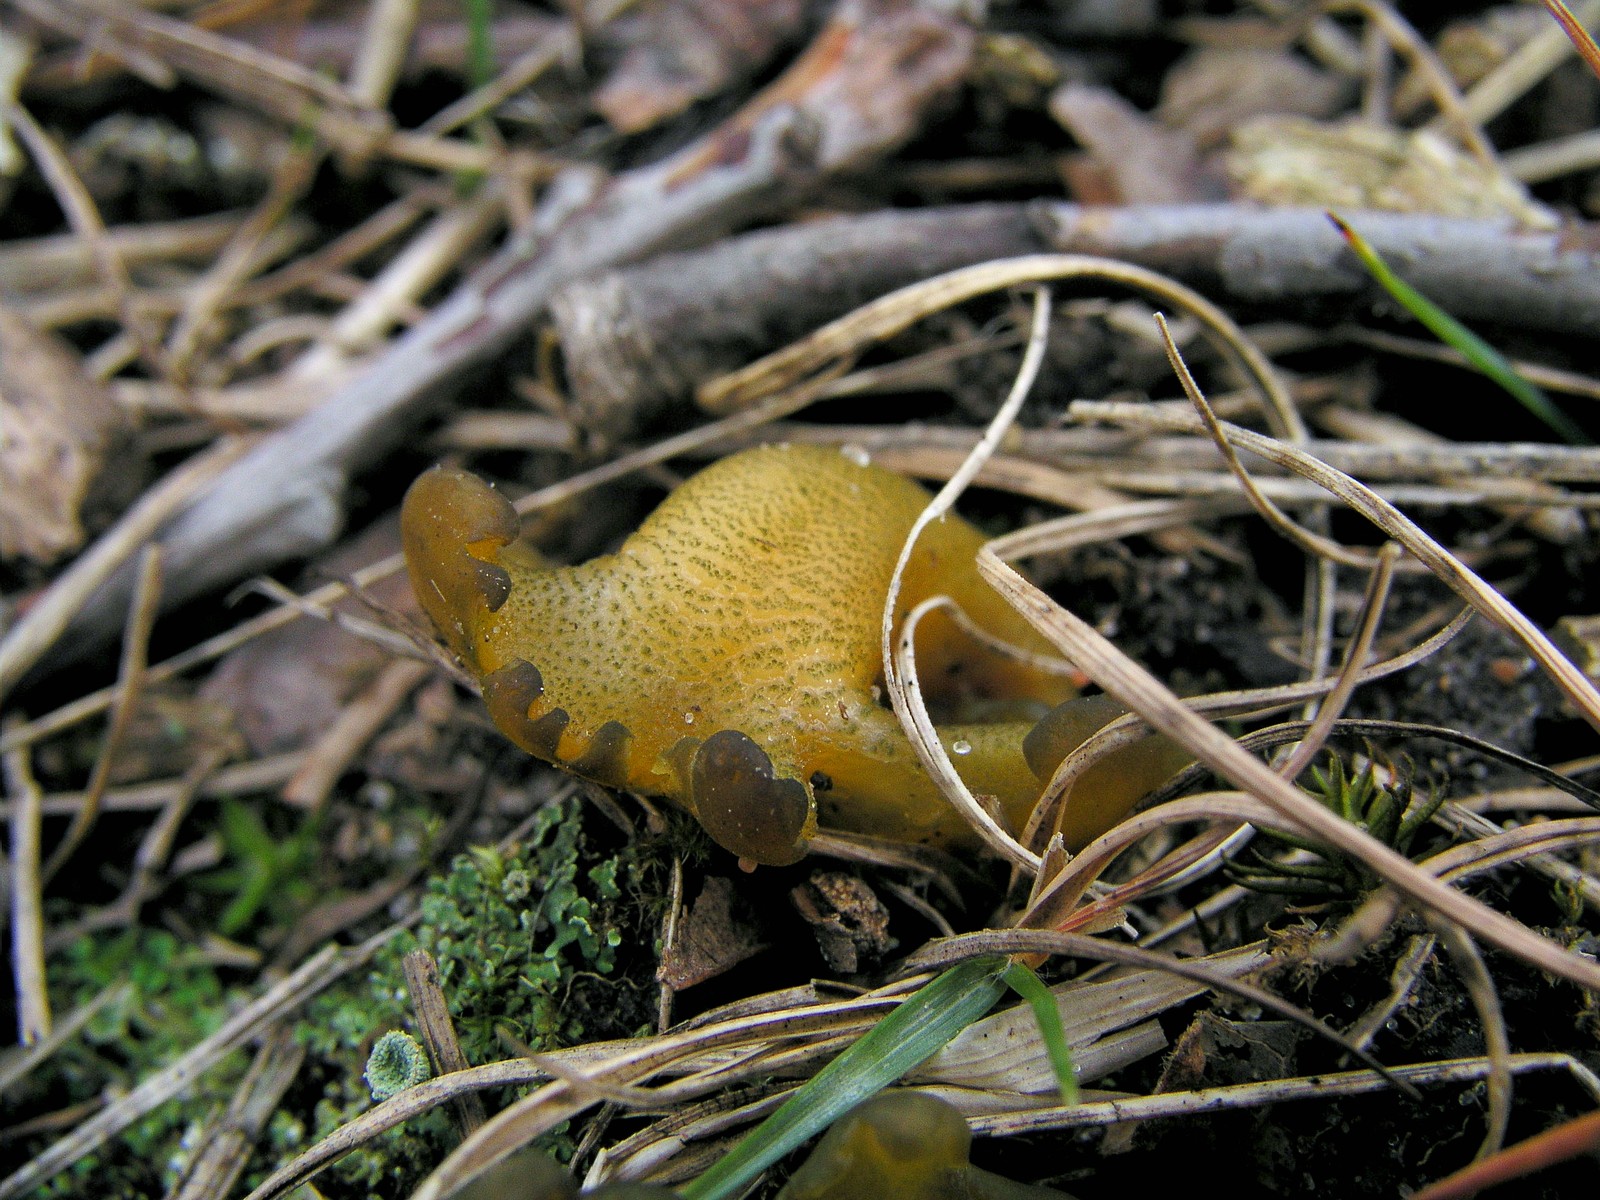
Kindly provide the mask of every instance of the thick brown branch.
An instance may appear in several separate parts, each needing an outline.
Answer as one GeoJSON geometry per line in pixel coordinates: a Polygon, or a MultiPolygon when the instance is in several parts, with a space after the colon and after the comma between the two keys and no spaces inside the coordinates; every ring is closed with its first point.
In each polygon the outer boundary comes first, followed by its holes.
{"type": "Polygon", "coordinates": [[[728,239],[703,250],[661,257],[625,270],[613,271],[563,287],[551,304],[582,426],[604,438],[622,437],[659,407],[688,398],[698,384],[785,344],[861,304],[910,283],[968,265],[1048,248],[1023,204],[984,204],[836,218],[728,239]]]}
{"type": "MultiPolygon", "coordinates": [[[[696,385],[758,357],[894,288],[973,263],[1049,250],[1103,255],[1164,271],[1222,300],[1324,312],[1382,301],[1382,296],[1321,210],[1269,210],[1230,204],[1109,208],[1045,203],[976,205],[842,217],[730,238],[706,249],[667,256],[570,284],[557,293],[551,306],[581,415],[603,436],[621,436],[640,418],[691,395],[696,385]]],[[[1408,279],[1464,320],[1590,336],[1600,333],[1600,231],[1586,225],[1559,232],[1520,231],[1503,222],[1355,212],[1347,216],[1408,279]]]]}

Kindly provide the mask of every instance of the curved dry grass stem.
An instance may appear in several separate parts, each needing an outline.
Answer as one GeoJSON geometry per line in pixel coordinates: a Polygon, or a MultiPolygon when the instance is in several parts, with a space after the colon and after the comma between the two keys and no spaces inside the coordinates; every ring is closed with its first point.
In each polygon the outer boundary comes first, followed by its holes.
{"type": "Polygon", "coordinates": [[[1373,569],[1375,564],[1370,554],[1349,548],[1298,524],[1278,507],[1257,485],[1222,431],[1219,419],[1193,378],[1174,341],[1164,315],[1156,312],[1154,319],[1160,331],[1167,357],[1185,392],[1204,422],[1205,430],[1219,450],[1233,475],[1257,512],[1278,532],[1313,557],[1364,569],[1373,569]]]}
{"type": "Polygon", "coordinates": [[[942,599],[937,597],[919,604],[904,622],[896,646],[894,625],[904,573],[923,529],[946,514],[1000,444],[1036,380],[1043,363],[1051,311],[1051,290],[1042,286],[1036,290],[1029,339],[1012,388],[961,467],[929,502],[906,536],[886,590],[880,628],[882,661],[888,698],[925,769],[990,847],[1024,870],[1038,872],[1040,858],[1022,845],[979,803],[961,779],[937,735],[917,685],[914,644],[916,622],[942,599]]]}
{"type": "Polygon", "coordinates": [[[1086,771],[1107,755],[1133,744],[1147,734],[1149,728],[1137,715],[1131,713],[1115,719],[1092,734],[1067,755],[1058,765],[1045,787],[1024,831],[1023,842],[1031,847],[1058,834],[1062,811],[1074,785],[1086,771]]]}
{"type": "Polygon", "coordinates": [[[621,1106],[635,1108],[648,1108],[660,1103],[659,1089],[612,1083],[548,1054],[529,1053],[525,1056],[530,1063],[551,1078],[569,1085],[576,1100],[587,1105],[601,1101],[609,1101],[621,1106]]]}
{"type": "MultiPolygon", "coordinates": [[[[1600,731],[1600,691],[1516,606],[1397,509],[1358,481],[1282,441],[1227,423],[1219,426],[1233,444],[1281,465],[1319,484],[1372,522],[1423,563],[1473,607],[1518,639],[1590,724],[1600,731]]],[[[1142,405],[1080,401],[1073,403],[1069,414],[1084,419],[1188,433],[1204,426],[1200,417],[1142,411],[1142,405]]]]}
{"type": "MultiPolygon", "coordinates": [[[[1191,838],[1127,881],[1104,889],[1096,898],[1073,909],[1052,925],[1044,920],[1030,923],[1063,931],[1094,932],[1103,918],[1127,905],[1154,895],[1170,892],[1216,870],[1255,835],[1253,824],[1230,825],[1226,823],[1191,838]]],[[[1222,889],[1201,905],[1189,910],[1190,919],[1196,914],[1208,919],[1232,905],[1229,894],[1234,890],[1231,885],[1222,889]],[[1207,906],[1213,906],[1209,912],[1200,912],[1207,906]]],[[[1173,935],[1154,938],[1140,937],[1136,944],[1149,947],[1173,935]]],[[[1238,889],[1240,899],[1246,894],[1243,888],[1238,889]]]]}
{"type": "Polygon", "coordinates": [[[1344,662],[1336,677],[1336,684],[1319,707],[1303,739],[1278,766],[1279,774],[1292,782],[1305,770],[1322,747],[1357,686],[1361,667],[1369,654],[1378,629],[1400,551],[1394,542],[1386,542],[1380,549],[1364,602],[1361,619],[1356,635],[1348,646],[1344,662]]]}
{"type": "MultiPolygon", "coordinates": [[[[1528,868],[1552,880],[1581,900],[1595,913],[1600,913],[1600,878],[1585,871],[1581,866],[1550,854],[1537,854],[1522,860],[1528,868]]],[[[1459,802],[1446,802],[1433,814],[1432,823],[1458,839],[1479,840],[1497,838],[1508,832],[1506,828],[1471,810],[1459,802]]],[[[1591,820],[1591,824],[1600,829],[1600,820],[1591,820]]],[[[1563,846],[1563,851],[1570,852],[1570,847],[1563,846]]]]}
{"type": "MultiPolygon", "coordinates": [[[[933,597],[916,605],[903,622],[893,653],[893,673],[885,672],[887,694],[925,770],[988,846],[1021,869],[1038,874],[1042,860],[1018,841],[969,789],[945,751],[924,702],[915,665],[914,635],[922,617],[941,604],[942,597],[933,597]]],[[[898,591],[900,572],[898,568],[890,592],[891,608],[898,591]]]]}
{"type": "MultiPolygon", "coordinates": [[[[1073,908],[1110,863],[1152,832],[1179,824],[1198,821],[1227,822],[1226,837],[1239,823],[1283,828],[1288,832],[1300,835],[1305,831],[1268,805],[1245,793],[1212,792],[1168,802],[1122,821],[1071,858],[1055,875],[1040,885],[1027,910],[1015,923],[1020,928],[1055,928],[1073,912],[1073,908]]],[[[1197,847],[1191,847],[1192,859],[1188,853],[1170,867],[1177,870],[1202,857],[1197,847]]],[[[1133,898],[1122,890],[1122,904],[1133,898]]],[[[1150,883],[1158,882],[1161,874],[1154,874],[1150,883]]]]}
{"type": "MultiPolygon", "coordinates": [[[[948,597],[939,596],[930,601],[929,609],[940,608],[968,636],[991,651],[1042,672],[1071,677],[1077,685],[1083,683],[1082,674],[1058,656],[1042,654],[1011,643],[973,621],[961,607],[948,597]]],[[[980,469],[976,481],[983,482],[986,473],[980,469]]]]}
{"type": "Polygon", "coordinates": [[[1527,927],[1448,887],[1401,855],[1322,806],[1244,750],[1220,730],[1190,711],[1177,696],[1080,618],[1054,602],[986,549],[978,557],[979,570],[1025,617],[1116,700],[1141,714],[1153,727],[1182,744],[1219,775],[1270,805],[1305,833],[1350,855],[1415,901],[1455,921],[1478,936],[1539,967],[1600,993],[1600,967],[1530,931],[1527,927]]]}
{"type": "MultiPolygon", "coordinates": [[[[933,311],[1000,287],[1041,279],[1109,279],[1178,303],[1191,314],[1259,386],[1269,420],[1292,436],[1305,437],[1304,427],[1269,362],[1257,351],[1231,319],[1199,295],[1153,272],[1083,256],[1032,256],[960,270],[903,289],[851,313],[791,347],[719,381],[726,389],[701,393],[702,404],[724,408],[777,382],[788,382],[829,366],[865,343],[891,335],[933,311]]],[[[924,766],[992,848],[1037,879],[1043,862],[1033,848],[1042,825],[1032,823],[1026,845],[1004,830],[965,787],[938,740],[920,697],[907,696],[907,684],[915,687],[915,669],[911,657],[912,634],[903,629],[897,650],[893,643],[892,621],[903,571],[922,528],[948,510],[993,454],[1020,406],[1039,366],[1029,358],[1041,357],[1049,310],[1041,301],[1035,305],[1033,328],[1016,384],[984,434],[915,524],[902,550],[886,598],[882,630],[882,649],[888,696],[924,766]]],[[[931,606],[924,604],[913,614],[918,617],[931,606]]]]}
{"type": "Polygon", "coordinates": [[[1480,1019],[1490,1069],[1487,1078],[1487,1131],[1473,1159],[1480,1160],[1498,1151],[1503,1145],[1511,1111],[1513,1082],[1510,1065],[1511,1045],[1498,995],[1493,980],[1475,943],[1457,925],[1433,918],[1429,924],[1446,947],[1480,1019]]]}
{"type": "Polygon", "coordinates": [[[804,339],[702,387],[697,397],[702,407],[718,413],[738,410],[779,388],[786,387],[851,356],[864,347],[897,334],[928,315],[1000,289],[1067,280],[1100,280],[1140,291],[1193,315],[1209,338],[1260,391],[1268,421],[1280,435],[1293,440],[1303,440],[1308,434],[1287,390],[1268,361],[1227,314],[1197,292],[1157,272],[1115,260],[1084,255],[1031,255],[980,264],[902,288],[835,320],[804,339]]]}
{"type": "Polygon", "coordinates": [[[901,628],[898,645],[894,642],[894,616],[907,566],[923,530],[946,515],[995,451],[1022,407],[1045,360],[1045,345],[1050,335],[1050,288],[1041,287],[1034,294],[1034,318],[1012,389],[961,466],[910,526],[883,599],[882,643],[883,681],[892,708],[924,767],[988,846],[1024,870],[1038,871],[1038,856],[1021,844],[974,797],[946,753],[917,685],[917,622],[943,599],[936,596],[914,607],[901,628]]]}
{"type": "Polygon", "coordinates": [[[1548,820],[1499,832],[1462,845],[1452,847],[1425,861],[1421,866],[1445,881],[1457,882],[1510,863],[1522,862],[1534,856],[1556,851],[1569,851],[1600,841],[1600,820],[1590,817],[1548,820]]]}
{"type": "MultiPolygon", "coordinates": [[[[1419,645],[1394,658],[1362,668],[1357,666],[1367,651],[1350,660],[1351,670],[1338,676],[1271,688],[1219,693],[1184,700],[1195,713],[1221,715],[1264,715],[1300,702],[1314,700],[1345,686],[1349,688],[1410,668],[1450,642],[1474,614],[1468,608],[1419,645]]],[[[1135,713],[1114,720],[1087,739],[1061,762],[1042,794],[1024,835],[1024,844],[1035,848],[1044,829],[1054,828],[1060,808],[1074,783],[1091,765],[1113,751],[1137,740],[1148,727],[1135,713]]],[[[1031,905],[1037,901],[1052,872],[1043,872],[1035,882],[1031,905]]],[[[1174,781],[1190,787],[1197,773],[1192,769],[1179,774],[1174,781]]],[[[989,549],[998,553],[1008,539],[1002,538],[990,543],[989,549]]],[[[1256,749],[1255,734],[1241,741],[1247,748],[1256,749]]],[[[1173,785],[1171,781],[1153,794],[1159,797],[1173,785]]],[[[1343,703],[1329,708],[1335,720],[1343,703]]],[[[1310,725],[1301,723],[1294,728],[1307,731],[1310,725]]]]}

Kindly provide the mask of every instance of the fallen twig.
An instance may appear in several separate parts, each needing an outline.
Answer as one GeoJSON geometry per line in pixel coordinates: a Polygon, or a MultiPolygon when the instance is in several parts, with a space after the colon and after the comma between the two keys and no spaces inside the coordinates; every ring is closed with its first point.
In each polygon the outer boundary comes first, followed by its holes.
{"type": "Polygon", "coordinates": [[[95,764],[85,787],[83,801],[41,872],[43,884],[48,884],[87,836],[98,815],[116,757],[120,750],[142,691],[145,671],[148,664],[148,640],[158,605],[162,579],[159,545],[145,547],[141,558],[139,582],[125,631],[117,690],[108,729],[98,748],[95,764]]]}
{"type": "MultiPolygon", "coordinates": [[[[437,963],[429,952],[419,948],[406,952],[402,964],[419,1029],[437,1074],[442,1075],[467,1069],[470,1065],[460,1046],[440,979],[437,963]]],[[[461,1136],[469,1136],[486,1122],[488,1116],[481,1096],[474,1092],[467,1092],[455,1098],[453,1104],[455,1120],[461,1136]]]]}
{"type": "MultiPolygon", "coordinates": [[[[1378,289],[1347,253],[1321,210],[1252,208],[1228,204],[1094,208],[1056,204],[985,204],[840,217],[729,238],[703,250],[671,255],[569,284],[554,295],[551,308],[580,411],[613,437],[653,410],[691,396],[696,386],[896,287],[960,266],[1051,249],[1113,257],[1160,270],[1212,293],[1265,304],[1361,303],[1378,298],[1378,289]]],[[[1382,254],[1404,264],[1409,278],[1460,317],[1525,327],[1594,334],[1600,327],[1600,290],[1594,274],[1596,238],[1585,226],[1557,233],[1520,231],[1505,222],[1363,212],[1361,226],[1382,254]]]]}
{"type": "Polygon", "coordinates": [[[240,1085],[227,1109],[204,1131],[203,1140],[179,1183],[169,1193],[170,1200],[207,1200],[228,1195],[250,1159],[253,1144],[276,1111],[283,1096],[296,1077],[306,1055],[306,1047],[296,1041],[291,1025],[283,1024],[263,1039],[244,1081],[240,1085]]]}
{"type": "MultiPolygon", "coordinates": [[[[716,129],[668,159],[619,175],[543,242],[531,233],[517,238],[323,405],[272,437],[226,474],[163,535],[173,604],[327,544],[340,528],[346,481],[405,437],[443,386],[509,346],[544,307],[555,287],[594,271],[682,244],[710,239],[759,212],[782,209],[808,181],[873,159],[915,132],[929,103],[962,77],[974,39],[969,27],[921,9],[864,3],[846,6],[784,75],[716,129]]],[[[72,655],[57,655],[54,666],[105,643],[125,605],[130,578],[124,573],[94,596],[73,626],[72,655]]]]}
{"type": "Polygon", "coordinates": [[[10,919],[12,971],[17,1007],[18,1044],[26,1046],[48,1037],[52,1027],[45,969],[42,892],[39,868],[42,793],[33,777],[28,749],[19,749],[4,755],[5,788],[12,796],[9,826],[10,919]]]}
{"type": "MultiPolygon", "coordinates": [[[[0,640],[0,698],[9,692],[58,642],[95,591],[122,566],[154,535],[163,521],[244,452],[250,443],[241,438],[224,438],[171,472],[165,479],[147,491],[130,510],[53,581],[48,590],[0,640]]],[[[118,590],[119,605],[106,610],[105,616],[120,625],[137,583],[137,570],[127,570],[128,587],[118,590]]]]}
{"type": "MultiPolygon", "coordinates": [[[[1086,1102],[1073,1107],[977,1117],[970,1122],[976,1134],[1015,1135],[1052,1129],[1091,1128],[1117,1122],[1196,1114],[1296,1100],[1319,1099],[1387,1090],[1392,1084],[1375,1071],[1322,1073],[1312,1077],[1233,1085],[1170,1094],[1086,1102]]],[[[1389,1074],[1408,1083],[1420,1086],[1475,1082],[1485,1079],[1492,1067],[1486,1059],[1477,1058],[1390,1067],[1389,1074]]],[[[1519,1073],[1535,1070],[1565,1070],[1577,1077],[1593,1093],[1600,1082],[1570,1054],[1524,1053],[1510,1056],[1511,1069],[1519,1073]]]]}
{"type": "Polygon", "coordinates": [[[255,1035],[267,1023],[287,1013],[341,975],[365,963],[393,933],[392,929],[348,951],[329,945],[232,1016],[216,1032],[164,1068],[143,1079],[138,1086],[96,1114],[0,1182],[0,1199],[23,1194],[94,1150],[132,1123],[189,1086],[195,1077],[255,1035]]]}
{"type": "Polygon", "coordinates": [[[869,299],[959,267],[1046,249],[1023,204],[994,204],[878,213],[829,219],[725,239],[702,250],[664,256],[567,285],[552,297],[551,315],[560,338],[576,406],[574,416],[585,429],[606,437],[623,436],[666,404],[687,400],[701,383],[799,337],[869,299]]]}

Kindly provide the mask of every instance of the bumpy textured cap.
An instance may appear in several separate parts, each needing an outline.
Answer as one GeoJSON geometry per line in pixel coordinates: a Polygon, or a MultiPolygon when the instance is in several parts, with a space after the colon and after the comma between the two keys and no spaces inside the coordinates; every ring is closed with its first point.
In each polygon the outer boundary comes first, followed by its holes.
{"type": "MultiPolygon", "coordinates": [[[[819,801],[829,825],[908,840],[950,844],[970,841],[970,830],[925,774],[880,692],[880,619],[889,579],[904,539],[930,497],[917,483],[832,449],[794,446],[751,449],[710,466],[673,493],[616,552],[573,567],[550,567],[517,539],[518,522],[505,498],[469,472],[439,468],[415,482],[402,509],[403,544],[413,585],[424,608],[481,684],[495,725],[527,751],[606,784],[674,798],[695,813],[717,841],[745,859],[773,865],[798,860],[816,827],[819,801]]],[[[1001,702],[1040,713],[1072,694],[1064,678],[994,650],[936,610],[918,626],[918,670],[926,695],[955,712],[1001,702]]],[[[951,516],[923,531],[905,574],[900,615],[930,595],[948,595],[989,635],[1040,654],[1050,649],[979,577],[973,564],[984,535],[951,516]]],[[[996,795],[1014,825],[1025,821],[1040,788],[1021,747],[1032,720],[940,727],[959,769],[976,791],[996,795]]]]}

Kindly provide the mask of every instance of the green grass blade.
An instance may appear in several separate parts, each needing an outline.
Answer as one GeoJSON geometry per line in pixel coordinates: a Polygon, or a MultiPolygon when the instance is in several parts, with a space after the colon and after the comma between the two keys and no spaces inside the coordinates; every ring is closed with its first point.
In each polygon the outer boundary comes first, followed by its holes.
{"type": "MultiPolygon", "coordinates": [[[[495,0],[462,0],[467,35],[466,58],[466,74],[469,85],[474,89],[488,85],[495,78],[495,60],[493,48],[493,27],[495,0]]],[[[484,181],[484,172],[474,169],[455,171],[453,178],[456,194],[464,199],[474,194],[484,181]]],[[[492,119],[487,115],[482,115],[469,126],[473,140],[481,146],[494,146],[492,119]]]]}
{"type": "Polygon", "coordinates": [[[493,80],[495,73],[492,26],[494,15],[494,0],[464,0],[467,34],[467,74],[469,85],[474,89],[482,87],[493,80]]]}
{"type": "Polygon", "coordinates": [[[1580,428],[1537,387],[1521,376],[1498,351],[1398,276],[1367,241],[1336,214],[1329,212],[1329,216],[1373,278],[1398,302],[1442,341],[1464,355],[1472,366],[1501,386],[1564,441],[1572,445],[1589,445],[1590,441],[1580,428]]]}
{"type": "Polygon", "coordinates": [[[1054,1072],[1063,1104],[1072,1105],[1078,1103],[1079,1095],[1071,1053],[1058,1007],[1052,994],[1033,969],[1021,962],[1013,962],[1003,975],[1003,981],[1028,1003],[1032,1010],[1054,1072]]]}
{"type": "Polygon", "coordinates": [[[679,1190],[684,1200],[720,1200],[741,1193],[764,1169],[866,1099],[925,1061],[960,1031],[985,1014],[1004,992],[1005,959],[987,956],[948,969],[911,996],[795,1092],[793,1096],[704,1174],[679,1190]]]}

